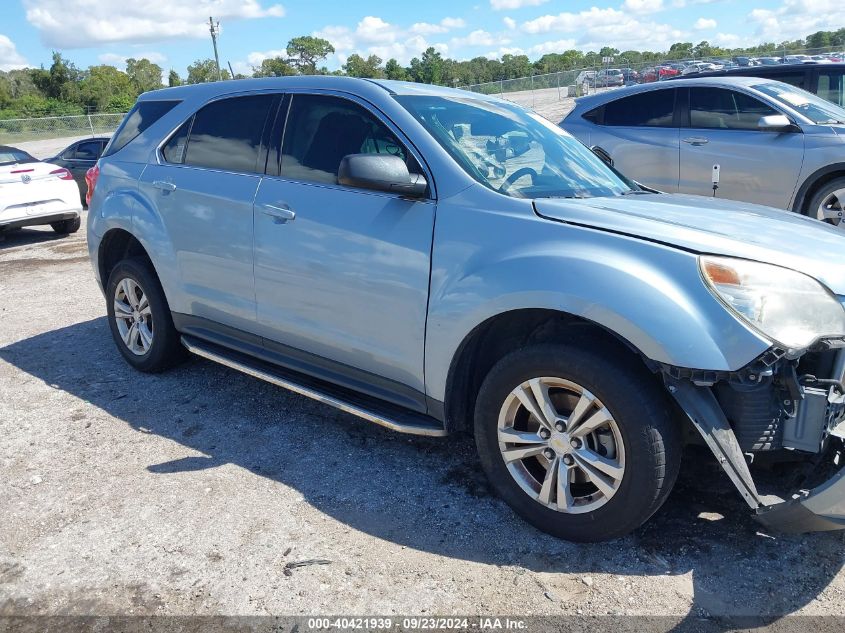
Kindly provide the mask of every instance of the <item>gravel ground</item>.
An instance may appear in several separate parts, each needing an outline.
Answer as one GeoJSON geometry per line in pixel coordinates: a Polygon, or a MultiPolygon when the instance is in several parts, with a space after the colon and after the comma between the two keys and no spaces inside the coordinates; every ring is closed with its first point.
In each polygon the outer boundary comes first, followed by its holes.
{"type": "MultiPolygon", "coordinates": [[[[575,545],[551,538],[526,525],[488,491],[468,439],[418,439],[393,433],[199,358],[160,376],[131,371],[113,346],[105,319],[104,303],[88,264],[83,231],[60,239],[48,229],[21,230],[0,241],[0,522],[0,616],[38,614],[180,615],[347,614],[663,615],[690,622],[758,615],[771,622],[786,614],[841,615],[845,604],[845,538],[839,533],[787,537],[763,534],[712,459],[687,459],[678,487],[660,513],[634,535],[603,545],[575,545]]],[[[841,621],[823,620],[813,628],[841,631],[841,621]]]]}

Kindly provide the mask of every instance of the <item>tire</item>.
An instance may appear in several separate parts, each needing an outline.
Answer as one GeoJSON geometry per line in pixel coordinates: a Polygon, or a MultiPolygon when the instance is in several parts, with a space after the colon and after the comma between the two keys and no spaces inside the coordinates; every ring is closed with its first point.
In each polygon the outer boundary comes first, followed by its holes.
{"type": "Polygon", "coordinates": [[[527,521],[544,532],[569,541],[596,542],[624,536],[647,521],[664,502],[676,480],[680,464],[681,436],[663,388],[645,369],[610,346],[589,340],[575,344],[538,344],[512,352],[495,364],[484,380],[478,394],[475,411],[475,437],[481,464],[496,493],[527,521]],[[554,442],[552,459],[537,455],[506,463],[503,450],[518,449],[535,450],[524,440],[534,426],[538,435],[545,432],[514,393],[514,389],[541,377],[561,384],[545,385],[561,428],[574,436],[554,431],[550,439],[537,441],[548,451],[554,442]],[[513,427],[504,429],[508,434],[520,427],[520,443],[500,445],[500,426],[515,410],[513,427]],[[561,495],[555,478],[546,491],[546,502],[542,502],[548,471],[567,473],[559,481],[570,481],[561,495]],[[604,460],[603,469],[623,472],[606,477],[601,469],[595,483],[587,475],[588,471],[596,472],[594,457],[604,460]],[[589,402],[589,395],[595,398],[586,413],[567,427],[578,402],[589,402]],[[611,421],[580,439],[574,435],[608,415],[611,421]],[[588,390],[579,396],[576,387],[588,390]]]}
{"type": "Polygon", "coordinates": [[[150,373],[162,371],[184,360],[187,354],[180,341],[180,336],[174,327],[168,303],[152,265],[146,258],[132,258],[122,260],[113,268],[106,285],[106,297],[109,326],[116,346],[126,361],[137,370],[150,373]],[[118,318],[116,304],[127,306],[123,313],[129,318],[118,318]]]}
{"type": "Polygon", "coordinates": [[[68,234],[77,232],[81,226],[81,217],[77,216],[76,218],[50,223],[51,228],[58,234],[68,234]]]}
{"type": "Polygon", "coordinates": [[[806,208],[805,214],[845,230],[845,177],[839,177],[824,184],[811,198],[806,208]]]}

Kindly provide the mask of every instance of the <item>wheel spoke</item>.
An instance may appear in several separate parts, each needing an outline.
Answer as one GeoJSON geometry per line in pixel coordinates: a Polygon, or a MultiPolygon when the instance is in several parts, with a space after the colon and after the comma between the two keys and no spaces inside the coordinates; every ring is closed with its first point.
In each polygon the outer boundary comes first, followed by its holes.
{"type": "Polygon", "coordinates": [[[117,300],[114,300],[114,310],[116,318],[125,319],[131,319],[133,316],[133,311],[131,307],[127,304],[117,300]]]}
{"type": "Polygon", "coordinates": [[[539,437],[536,432],[529,432],[519,431],[512,428],[498,429],[498,438],[500,442],[515,444],[545,444],[546,442],[539,437]]]}
{"type": "Polygon", "coordinates": [[[572,429],[577,426],[581,419],[590,408],[592,407],[595,400],[595,396],[585,389],[582,394],[578,402],[572,412],[567,419],[567,430],[571,433],[572,429]]]}
{"type": "Polygon", "coordinates": [[[573,456],[578,466],[582,471],[591,483],[595,485],[598,490],[608,497],[612,495],[615,491],[614,480],[606,476],[590,463],[584,459],[576,452],[573,456]]]}
{"type": "Polygon", "coordinates": [[[552,493],[556,491],[556,481],[558,469],[559,458],[555,457],[550,464],[545,475],[538,497],[539,501],[547,505],[552,505],[552,493]]]}
{"type": "Polygon", "coordinates": [[[538,404],[545,421],[548,428],[552,428],[557,420],[558,416],[557,412],[549,396],[549,387],[539,379],[536,378],[529,381],[530,388],[535,400],[538,404]]]}
{"type": "Polygon", "coordinates": [[[137,324],[137,328],[142,346],[145,351],[149,349],[152,343],[152,336],[146,324],[137,324]]]}
{"type": "Polygon", "coordinates": [[[558,460],[557,486],[556,497],[558,509],[564,511],[569,511],[574,505],[574,500],[571,493],[570,478],[570,468],[566,466],[562,460],[558,460]]]}
{"type": "Polygon", "coordinates": [[[612,417],[606,407],[602,408],[584,421],[573,428],[569,427],[569,435],[581,438],[611,421],[612,417]]]}
{"type": "Polygon", "coordinates": [[[539,424],[551,430],[553,422],[550,424],[536,400],[530,385],[526,387],[525,382],[512,392],[529,413],[536,419],[539,424]]]}
{"type": "Polygon", "coordinates": [[[132,348],[132,341],[134,336],[137,329],[137,325],[133,322],[132,324],[126,331],[122,336],[124,342],[128,347],[132,348]]]}
{"type": "Polygon", "coordinates": [[[539,455],[545,448],[545,444],[538,444],[529,446],[517,448],[507,449],[501,452],[505,460],[505,461],[509,463],[517,460],[521,460],[532,456],[539,455]]]}
{"type": "Polygon", "coordinates": [[[148,314],[150,310],[148,300],[145,294],[142,291],[141,297],[138,304],[138,311],[142,314],[148,314]]]}
{"type": "Polygon", "coordinates": [[[576,455],[596,469],[600,471],[614,480],[619,480],[623,477],[624,469],[617,462],[600,455],[588,448],[584,447],[576,451],[576,455]]]}
{"type": "Polygon", "coordinates": [[[124,294],[128,303],[133,309],[137,309],[138,305],[138,300],[135,294],[135,289],[136,285],[131,280],[127,278],[122,280],[121,285],[124,294]]]}

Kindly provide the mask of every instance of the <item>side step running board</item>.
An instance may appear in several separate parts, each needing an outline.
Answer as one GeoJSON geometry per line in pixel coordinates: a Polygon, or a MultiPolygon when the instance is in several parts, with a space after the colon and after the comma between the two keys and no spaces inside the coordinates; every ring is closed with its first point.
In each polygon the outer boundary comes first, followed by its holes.
{"type": "Polygon", "coordinates": [[[378,409],[398,409],[392,405],[371,399],[372,403],[360,404],[352,401],[365,398],[351,395],[347,397],[328,393],[331,388],[321,389],[322,385],[316,385],[317,381],[301,375],[294,376],[283,368],[274,366],[264,362],[190,336],[182,336],[182,343],[191,353],[315,400],[395,431],[416,435],[437,437],[446,436],[447,432],[439,422],[433,418],[409,411],[394,411],[390,413],[382,412],[378,409]]]}

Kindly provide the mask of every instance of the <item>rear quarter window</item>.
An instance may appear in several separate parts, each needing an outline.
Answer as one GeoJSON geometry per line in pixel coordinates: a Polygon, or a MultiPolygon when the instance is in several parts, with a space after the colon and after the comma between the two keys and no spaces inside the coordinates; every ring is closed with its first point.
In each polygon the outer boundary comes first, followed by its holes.
{"type": "Polygon", "coordinates": [[[603,106],[603,125],[610,126],[645,127],[673,127],[676,89],[665,89],[663,90],[653,90],[628,96],[608,103],[603,106]]]}
{"type": "Polygon", "coordinates": [[[170,100],[166,101],[138,101],[126,116],[102,155],[104,156],[112,155],[124,147],[181,102],[170,100]]]}

